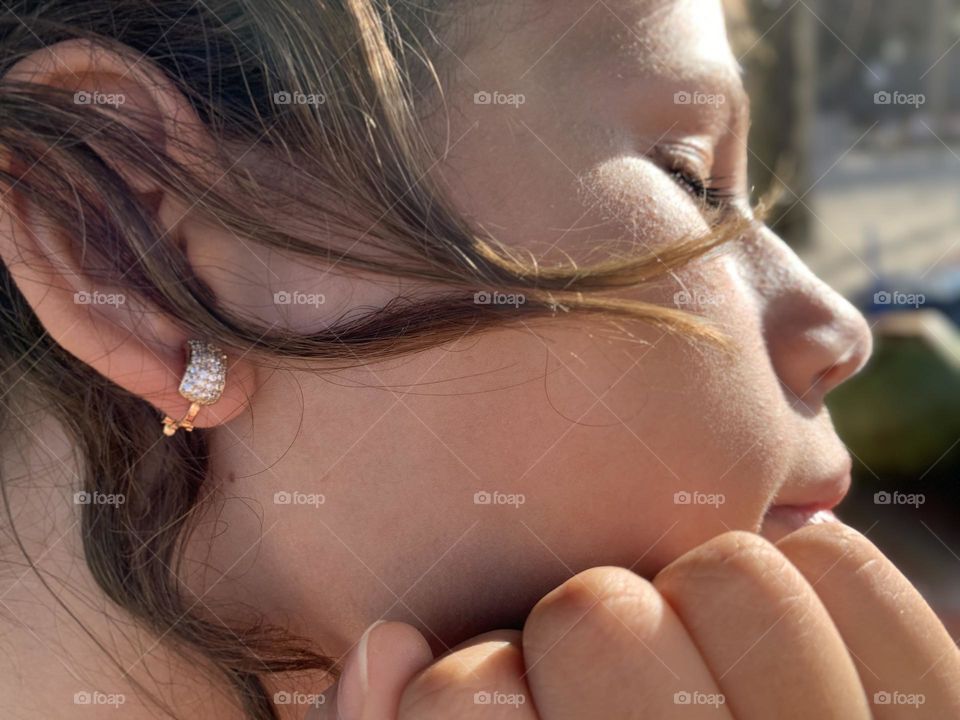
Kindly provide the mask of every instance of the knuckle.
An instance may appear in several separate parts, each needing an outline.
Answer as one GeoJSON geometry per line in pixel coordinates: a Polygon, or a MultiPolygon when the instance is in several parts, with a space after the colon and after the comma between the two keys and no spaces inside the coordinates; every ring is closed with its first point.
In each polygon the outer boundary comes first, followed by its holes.
{"type": "Polygon", "coordinates": [[[717,583],[727,584],[740,582],[756,586],[766,586],[772,584],[781,587],[790,576],[789,562],[773,544],[756,534],[740,531],[731,531],[718,536],[685,554],[659,573],[654,582],[655,586],[663,592],[685,590],[691,585],[703,587],[706,592],[717,583]]]}
{"type": "Polygon", "coordinates": [[[519,644],[519,634],[515,632],[507,635],[497,632],[480,636],[469,644],[446,655],[418,674],[406,687],[401,698],[399,718],[404,719],[429,720],[454,717],[470,717],[483,702],[483,698],[494,693],[512,694],[525,698],[525,684],[522,678],[524,670],[523,654],[519,644]]]}
{"type": "Polygon", "coordinates": [[[832,548],[844,552],[848,550],[852,544],[861,544],[873,546],[866,538],[854,529],[842,523],[822,523],[802,528],[788,535],[778,542],[778,547],[798,547],[807,546],[828,549],[832,548]]]}
{"type": "Polygon", "coordinates": [[[713,539],[703,546],[704,555],[708,560],[721,565],[737,567],[744,565],[751,568],[756,559],[766,559],[770,556],[779,554],[773,545],[759,535],[742,531],[731,531],[713,539]]]}
{"type": "Polygon", "coordinates": [[[624,631],[624,624],[631,628],[640,626],[652,607],[659,609],[662,599],[650,583],[627,569],[616,567],[598,567],[581,572],[542,598],[531,612],[524,627],[523,642],[529,658],[547,651],[562,638],[569,638],[573,641],[582,634],[597,640],[624,631]]]}
{"type": "Polygon", "coordinates": [[[598,603],[621,594],[631,594],[639,591],[644,581],[629,570],[617,567],[596,567],[584,571],[571,578],[546,595],[535,605],[528,618],[524,631],[539,624],[553,622],[556,618],[579,617],[592,610],[598,603]]]}
{"type": "Polygon", "coordinates": [[[879,572],[890,563],[876,546],[859,532],[841,523],[825,523],[804,528],[793,533],[782,539],[777,546],[796,566],[802,568],[809,573],[820,575],[829,571],[853,574],[879,572]]]}

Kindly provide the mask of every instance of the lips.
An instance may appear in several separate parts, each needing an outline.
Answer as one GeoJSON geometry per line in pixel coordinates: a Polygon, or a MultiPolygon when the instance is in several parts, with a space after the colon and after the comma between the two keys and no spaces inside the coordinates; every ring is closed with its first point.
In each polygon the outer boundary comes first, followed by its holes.
{"type": "Polygon", "coordinates": [[[844,469],[824,480],[782,488],[763,518],[760,534],[772,542],[777,541],[788,534],[806,526],[838,521],[832,510],[844,499],[851,485],[850,466],[849,460],[844,469]]]}
{"type": "Polygon", "coordinates": [[[775,506],[768,511],[764,518],[760,533],[765,538],[774,543],[789,534],[801,528],[813,525],[839,521],[831,510],[784,506],[775,506]]]}

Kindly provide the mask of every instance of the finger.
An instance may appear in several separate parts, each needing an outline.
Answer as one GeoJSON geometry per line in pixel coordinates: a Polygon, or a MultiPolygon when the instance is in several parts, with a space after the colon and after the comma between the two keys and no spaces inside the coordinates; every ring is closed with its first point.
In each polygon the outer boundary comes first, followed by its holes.
{"type": "Polygon", "coordinates": [[[524,666],[519,632],[503,630],[484,634],[456,648],[420,673],[407,687],[401,700],[399,720],[512,720],[538,720],[527,685],[523,678],[524,666]]]}
{"type": "Polygon", "coordinates": [[[839,523],[831,523],[796,531],[779,542],[777,547],[809,581],[833,619],[854,660],[877,720],[897,720],[910,717],[960,718],[960,652],[935,614],[915,588],[873,544],[857,531],[839,523]]]}
{"type": "Polygon", "coordinates": [[[846,720],[867,720],[870,716],[869,707],[855,667],[832,620],[808,582],[773,545],[757,535],[741,532],[724,533],[684,555],[658,574],[653,583],[679,615],[718,682],[733,716],[741,720],[839,718],[846,720]]]}
{"type": "Polygon", "coordinates": [[[311,720],[396,720],[402,692],[410,680],[433,660],[433,655],[423,635],[412,626],[397,622],[379,622],[370,626],[344,660],[342,673],[336,688],[324,695],[336,699],[318,708],[311,720]]]}
{"type": "Polygon", "coordinates": [[[551,720],[581,720],[585,718],[661,718],[730,720],[731,716],[716,685],[700,655],[676,615],[648,581],[623,568],[602,567],[585,570],[543,598],[532,611],[524,627],[523,642],[529,685],[537,708],[543,718],[551,720]]]}

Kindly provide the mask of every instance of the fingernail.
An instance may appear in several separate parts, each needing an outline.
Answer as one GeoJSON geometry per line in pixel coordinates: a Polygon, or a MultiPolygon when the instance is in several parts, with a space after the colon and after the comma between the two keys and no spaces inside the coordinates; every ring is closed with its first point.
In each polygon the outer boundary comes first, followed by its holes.
{"type": "Polygon", "coordinates": [[[369,660],[368,643],[371,632],[386,621],[380,620],[367,627],[356,646],[348,655],[339,683],[337,697],[337,704],[338,720],[362,720],[364,700],[369,690],[369,660]]]}

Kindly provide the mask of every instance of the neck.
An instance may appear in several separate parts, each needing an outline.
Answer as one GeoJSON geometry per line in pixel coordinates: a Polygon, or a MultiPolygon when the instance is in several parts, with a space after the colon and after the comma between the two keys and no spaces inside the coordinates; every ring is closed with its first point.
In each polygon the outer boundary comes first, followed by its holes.
{"type": "Polygon", "coordinates": [[[9,512],[4,523],[5,536],[0,561],[0,618],[6,643],[16,648],[15,654],[0,653],[0,696],[5,707],[17,707],[17,716],[71,718],[90,717],[90,704],[122,709],[125,717],[135,720],[162,717],[202,717],[214,720],[235,720],[240,714],[237,702],[227,685],[215,672],[201,672],[208,665],[201,659],[172,650],[164,638],[147,630],[108,598],[89,570],[83,548],[79,507],[74,496],[80,486],[79,470],[69,440],[51,417],[28,417],[30,432],[24,431],[16,448],[6,442],[0,467],[9,512]]]}

